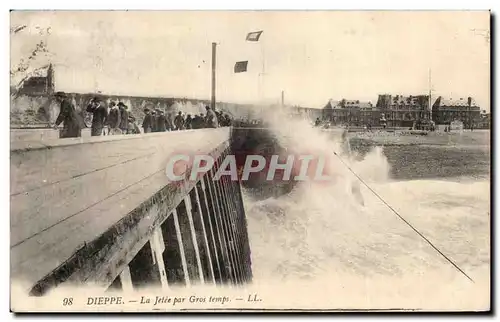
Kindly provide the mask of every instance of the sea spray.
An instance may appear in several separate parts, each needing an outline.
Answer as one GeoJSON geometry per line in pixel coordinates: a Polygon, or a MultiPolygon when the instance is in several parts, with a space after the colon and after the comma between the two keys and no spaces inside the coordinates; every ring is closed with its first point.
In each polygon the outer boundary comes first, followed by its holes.
{"type": "MultiPolygon", "coordinates": [[[[345,297],[355,292],[358,300],[347,301],[352,308],[381,306],[380,299],[385,298],[392,306],[400,303],[415,308],[437,308],[443,294],[456,294],[463,302],[472,303],[470,296],[478,303],[488,306],[489,238],[488,193],[490,185],[486,182],[449,182],[433,180],[407,181],[392,181],[389,176],[390,167],[381,147],[375,147],[362,158],[355,154],[348,155],[343,151],[340,137],[313,127],[307,122],[285,118],[278,113],[266,115],[272,132],[282,146],[295,153],[332,153],[336,151],[346,164],[389,203],[453,258],[459,259],[459,263],[477,281],[474,286],[364,186],[360,183],[365,205],[359,204],[349,187],[358,180],[339,159],[331,158],[327,170],[337,178],[326,183],[300,182],[291,193],[280,197],[257,201],[247,191],[244,195],[252,254],[254,285],[274,285],[276,293],[288,294],[285,285],[297,285],[297,296],[307,298],[306,289],[314,289],[330,299],[332,307],[342,307],[345,297]],[[406,296],[406,301],[399,301],[397,296],[406,296]],[[450,233],[453,241],[448,239],[450,233]]],[[[454,306],[450,301],[441,306],[454,306]]]]}

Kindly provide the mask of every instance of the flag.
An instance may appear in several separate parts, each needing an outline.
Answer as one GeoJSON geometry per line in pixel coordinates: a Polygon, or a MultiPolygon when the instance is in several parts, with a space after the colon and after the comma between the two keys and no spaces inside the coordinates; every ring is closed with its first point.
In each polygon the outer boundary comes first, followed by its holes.
{"type": "Polygon", "coordinates": [[[246,72],[247,70],[248,61],[239,61],[238,63],[237,61],[234,67],[234,72],[237,73],[246,72]]]}
{"type": "Polygon", "coordinates": [[[258,31],[256,32],[251,32],[247,34],[246,40],[249,41],[258,41],[263,31],[258,31]]]}

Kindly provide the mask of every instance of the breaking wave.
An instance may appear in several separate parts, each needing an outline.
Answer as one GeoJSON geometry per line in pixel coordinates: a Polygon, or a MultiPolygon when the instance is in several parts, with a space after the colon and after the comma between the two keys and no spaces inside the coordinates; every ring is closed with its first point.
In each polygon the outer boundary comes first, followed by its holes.
{"type": "MultiPolygon", "coordinates": [[[[393,294],[387,306],[395,305],[397,297],[407,293],[414,297],[412,307],[421,307],[435,296],[445,296],[436,290],[464,297],[466,302],[473,293],[477,305],[488,307],[490,254],[489,247],[489,181],[412,180],[394,181],[390,178],[390,165],[381,147],[375,147],[362,158],[354,153],[348,155],[339,135],[312,127],[310,123],[302,120],[286,119],[278,113],[267,116],[273,133],[283,147],[294,153],[330,155],[325,170],[335,178],[327,182],[300,182],[289,194],[259,201],[246,192],[245,198],[255,283],[261,285],[274,285],[285,292],[285,285],[302,285],[304,291],[319,286],[339,301],[348,288],[357,288],[360,301],[351,303],[353,308],[367,302],[366,298],[388,293],[393,294]],[[399,218],[354,176],[345,163],[395,209],[474,279],[476,288],[471,292],[472,284],[399,218]],[[359,186],[362,198],[352,189],[359,186]],[[337,151],[338,159],[332,152],[337,151]],[[367,284],[374,286],[368,290],[367,284]]],[[[456,310],[462,307],[456,301],[456,310]]]]}

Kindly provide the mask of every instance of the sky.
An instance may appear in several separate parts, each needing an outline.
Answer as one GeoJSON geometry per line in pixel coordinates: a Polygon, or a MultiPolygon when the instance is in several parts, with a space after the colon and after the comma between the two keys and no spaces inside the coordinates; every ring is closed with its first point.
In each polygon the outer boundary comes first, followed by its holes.
{"type": "Polygon", "coordinates": [[[490,110],[490,73],[489,12],[483,11],[257,11],[12,11],[11,26],[28,25],[25,29],[11,36],[11,66],[17,65],[21,58],[28,56],[38,41],[45,40],[51,54],[49,58],[39,57],[33,65],[45,63],[49,59],[54,63],[56,76],[56,90],[76,92],[100,92],[109,94],[151,96],[168,96],[209,99],[211,90],[211,42],[217,42],[217,68],[216,95],[218,101],[246,103],[278,103],[284,90],[286,104],[320,108],[330,99],[357,99],[375,103],[379,94],[419,95],[429,93],[429,70],[431,71],[432,95],[457,99],[472,96],[483,109],[490,110]],[[233,70],[234,62],[249,60],[248,72],[235,74],[233,70]],[[245,40],[247,32],[264,30],[259,42],[249,42],[245,40]],[[50,35],[40,35],[35,27],[50,28],[50,35]]]}

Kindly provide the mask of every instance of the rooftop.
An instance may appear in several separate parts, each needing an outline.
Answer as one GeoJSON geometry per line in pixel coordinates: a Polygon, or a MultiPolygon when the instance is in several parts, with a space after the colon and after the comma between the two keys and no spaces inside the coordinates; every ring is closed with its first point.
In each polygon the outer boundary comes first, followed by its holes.
{"type": "Polygon", "coordinates": [[[415,96],[411,95],[407,96],[401,95],[394,95],[396,96],[392,96],[391,104],[398,105],[417,105],[421,102],[418,102],[423,98],[427,98],[427,96],[425,95],[417,95],[415,96]]]}
{"type": "Polygon", "coordinates": [[[340,100],[342,101],[330,99],[326,105],[325,108],[339,109],[344,108],[354,107],[364,109],[368,108],[372,108],[376,107],[369,101],[351,100],[342,99],[344,100],[340,100]]]}
{"type": "MultiPolygon", "coordinates": [[[[469,106],[468,98],[463,98],[455,99],[451,98],[439,97],[436,101],[434,105],[438,107],[445,107],[443,106],[452,107],[465,107],[469,106]]],[[[477,106],[476,102],[472,97],[470,106],[477,106]]]]}

